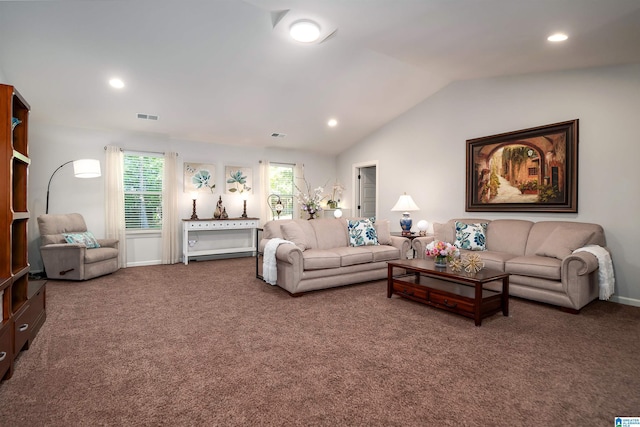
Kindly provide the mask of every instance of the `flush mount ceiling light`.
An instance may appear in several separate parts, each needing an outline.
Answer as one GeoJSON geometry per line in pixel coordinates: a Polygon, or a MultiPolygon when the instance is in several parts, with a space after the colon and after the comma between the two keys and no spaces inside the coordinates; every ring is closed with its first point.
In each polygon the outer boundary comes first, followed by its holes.
{"type": "Polygon", "coordinates": [[[332,118],[333,119],[330,119],[327,123],[327,124],[329,127],[333,127],[337,126],[338,122],[337,120],[332,118]]]}
{"type": "Polygon", "coordinates": [[[548,41],[555,42],[559,42],[564,41],[568,39],[568,37],[566,34],[560,33],[556,33],[551,35],[547,38],[548,41]]]}
{"type": "Polygon", "coordinates": [[[293,39],[299,42],[306,43],[310,43],[318,40],[320,36],[320,28],[318,24],[312,21],[308,20],[300,20],[293,23],[290,28],[290,34],[293,39]]]}
{"type": "Polygon", "coordinates": [[[109,80],[109,84],[114,88],[119,89],[123,88],[125,86],[123,81],[121,79],[117,78],[113,78],[109,80]]]}

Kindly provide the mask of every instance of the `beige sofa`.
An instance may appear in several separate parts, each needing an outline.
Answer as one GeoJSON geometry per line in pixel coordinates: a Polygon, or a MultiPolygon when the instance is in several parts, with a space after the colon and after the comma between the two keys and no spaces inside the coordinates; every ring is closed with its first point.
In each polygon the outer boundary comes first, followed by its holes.
{"type": "Polygon", "coordinates": [[[455,221],[469,224],[486,223],[485,244],[487,249],[477,251],[461,250],[462,255],[470,253],[479,254],[486,267],[510,273],[510,295],[557,305],[570,312],[577,313],[580,309],[599,296],[598,272],[599,264],[596,256],[588,252],[571,253],[576,249],[588,245],[597,245],[607,248],[603,228],[596,224],[564,221],[550,221],[534,222],[523,220],[502,219],[492,220],[463,218],[451,220],[444,224],[434,224],[434,236],[414,238],[412,245],[419,258],[425,258],[425,246],[434,239],[454,243],[456,239],[455,221]]]}
{"type": "Polygon", "coordinates": [[[266,246],[270,239],[279,238],[296,244],[278,244],[275,256],[277,268],[277,285],[294,296],[310,291],[387,278],[387,261],[405,258],[410,248],[410,239],[390,235],[388,220],[379,220],[374,223],[379,245],[351,246],[347,226],[347,219],[322,218],[311,220],[272,220],[264,225],[262,238],[259,245],[260,251],[264,252],[266,246]]]}

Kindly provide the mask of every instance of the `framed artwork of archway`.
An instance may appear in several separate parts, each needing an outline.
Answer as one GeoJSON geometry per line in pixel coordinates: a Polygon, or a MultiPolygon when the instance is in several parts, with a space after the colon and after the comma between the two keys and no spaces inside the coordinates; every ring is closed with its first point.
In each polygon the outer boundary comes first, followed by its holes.
{"type": "Polygon", "coordinates": [[[466,211],[523,212],[542,212],[577,213],[578,193],[578,125],[579,119],[490,136],[467,140],[466,163],[466,211]]]}

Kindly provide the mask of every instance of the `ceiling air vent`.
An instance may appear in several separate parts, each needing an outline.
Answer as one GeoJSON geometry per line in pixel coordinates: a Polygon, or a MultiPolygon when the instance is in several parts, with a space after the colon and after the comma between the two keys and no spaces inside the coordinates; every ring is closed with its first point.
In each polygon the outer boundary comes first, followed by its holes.
{"type": "Polygon", "coordinates": [[[156,121],[160,118],[159,117],[158,115],[147,114],[141,113],[137,113],[137,117],[138,119],[147,120],[151,120],[156,121]]]}
{"type": "Polygon", "coordinates": [[[286,136],[286,134],[275,132],[271,134],[272,137],[277,138],[285,138],[286,136]]]}

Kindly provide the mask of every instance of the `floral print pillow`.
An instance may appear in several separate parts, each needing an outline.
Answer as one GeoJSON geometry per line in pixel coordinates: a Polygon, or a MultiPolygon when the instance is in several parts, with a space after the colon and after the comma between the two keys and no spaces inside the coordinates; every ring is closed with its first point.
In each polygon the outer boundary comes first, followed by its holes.
{"type": "Polygon", "coordinates": [[[99,248],[100,246],[97,240],[94,236],[89,230],[85,232],[75,233],[62,233],[64,238],[67,243],[76,244],[83,244],[89,249],[95,248],[99,248]]]}
{"type": "Polygon", "coordinates": [[[348,233],[350,246],[354,246],[379,245],[376,230],[370,219],[363,219],[361,220],[347,220],[348,233]]]}
{"type": "Polygon", "coordinates": [[[487,223],[482,223],[468,224],[456,221],[455,225],[456,233],[456,239],[454,244],[457,248],[475,251],[482,251],[486,250],[486,235],[487,223]]]}

